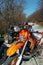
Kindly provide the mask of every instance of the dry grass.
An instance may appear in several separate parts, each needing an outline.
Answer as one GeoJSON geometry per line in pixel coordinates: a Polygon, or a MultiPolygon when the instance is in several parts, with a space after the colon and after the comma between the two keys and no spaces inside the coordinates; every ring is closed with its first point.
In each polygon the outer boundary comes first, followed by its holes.
{"type": "Polygon", "coordinates": [[[43,26],[43,22],[35,21],[30,21],[37,24],[41,26],[43,26]]]}
{"type": "Polygon", "coordinates": [[[37,22],[35,23],[41,26],[43,26],[43,22],[37,22]]]}

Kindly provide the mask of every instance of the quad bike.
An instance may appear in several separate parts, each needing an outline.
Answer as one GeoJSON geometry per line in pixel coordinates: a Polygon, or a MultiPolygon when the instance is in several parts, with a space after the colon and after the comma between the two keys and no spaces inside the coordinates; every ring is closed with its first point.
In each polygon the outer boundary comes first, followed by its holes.
{"type": "Polygon", "coordinates": [[[19,32],[19,36],[18,39],[16,40],[16,42],[12,43],[12,45],[6,50],[6,55],[7,55],[7,57],[4,63],[2,63],[2,65],[20,65],[22,63],[22,60],[25,60],[26,61],[26,60],[29,60],[31,57],[35,56],[36,54],[39,54],[39,51],[40,49],[39,48],[41,46],[41,43],[40,42],[43,37],[43,32],[38,32],[36,31],[36,32],[33,32],[34,31],[30,32],[30,31],[23,29],[19,32]],[[41,35],[41,38],[39,39],[34,35],[37,34],[37,33],[41,35]],[[36,33],[34,34],[34,33],[36,33]],[[39,50],[38,49],[39,49],[39,50]]]}

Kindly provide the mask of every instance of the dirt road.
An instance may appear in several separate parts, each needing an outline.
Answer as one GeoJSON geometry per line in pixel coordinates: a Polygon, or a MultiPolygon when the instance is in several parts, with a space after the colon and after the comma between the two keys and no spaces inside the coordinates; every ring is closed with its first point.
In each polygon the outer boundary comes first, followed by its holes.
{"type": "MultiPolygon", "coordinates": [[[[35,61],[34,58],[30,59],[30,61],[23,62],[22,65],[43,65],[43,51],[42,52],[41,56],[38,57],[36,57],[37,64],[36,63],[35,61]]],[[[33,30],[36,30],[36,31],[43,31],[43,27],[40,26],[38,25],[33,26],[33,30]]],[[[42,42],[43,42],[43,39],[42,39],[42,42]]],[[[42,49],[43,50],[43,49],[42,49]]]]}
{"type": "Polygon", "coordinates": [[[39,65],[43,65],[43,51],[41,55],[42,56],[36,57],[37,64],[36,63],[34,59],[35,58],[30,59],[30,61],[25,61],[27,62],[23,61],[22,65],[39,65]]]}

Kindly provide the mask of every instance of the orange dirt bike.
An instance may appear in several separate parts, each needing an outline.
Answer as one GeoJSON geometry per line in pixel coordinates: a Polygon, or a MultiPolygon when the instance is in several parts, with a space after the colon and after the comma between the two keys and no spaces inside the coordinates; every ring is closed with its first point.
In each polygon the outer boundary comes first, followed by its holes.
{"type": "Polygon", "coordinates": [[[22,61],[22,60],[26,60],[25,61],[30,59],[31,57],[35,56],[38,52],[39,50],[37,49],[41,46],[41,42],[40,42],[43,37],[43,32],[31,32],[27,30],[23,29],[19,32],[19,36],[17,40],[15,40],[17,41],[13,43],[6,51],[7,58],[3,64],[1,65],[20,65],[22,61]],[[34,35],[39,34],[41,35],[40,39],[36,36],[34,35]]]}

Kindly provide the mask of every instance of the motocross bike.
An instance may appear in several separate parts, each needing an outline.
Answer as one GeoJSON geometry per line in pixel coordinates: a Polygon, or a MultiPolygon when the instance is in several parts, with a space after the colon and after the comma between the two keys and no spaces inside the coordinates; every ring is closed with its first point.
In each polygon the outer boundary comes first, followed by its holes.
{"type": "Polygon", "coordinates": [[[25,59],[28,60],[32,57],[36,55],[38,53],[38,49],[41,45],[41,43],[40,42],[43,37],[43,32],[32,32],[31,32],[27,30],[23,29],[19,32],[19,36],[17,40],[15,41],[17,42],[15,42],[8,48],[6,52],[7,58],[3,64],[1,65],[20,65],[23,59],[24,61],[25,59]],[[36,33],[41,34],[41,38],[39,39],[37,39],[35,35],[33,35],[35,34],[33,33],[38,34],[36,33]],[[18,53],[17,51],[18,49],[18,53]]]}

